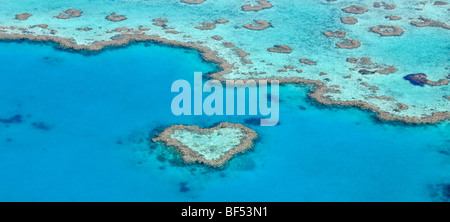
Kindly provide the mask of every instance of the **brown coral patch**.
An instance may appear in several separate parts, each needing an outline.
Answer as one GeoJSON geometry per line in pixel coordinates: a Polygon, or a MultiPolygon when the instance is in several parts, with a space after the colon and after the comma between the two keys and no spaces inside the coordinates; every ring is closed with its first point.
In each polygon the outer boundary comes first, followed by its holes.
{"type": "Polygon", "coordinates": [[[152,24],[156,26],[163,27],[163,28],[166,27],[168,26],[163,22],[157,22],[152,24]]]}
{"type": "Polygon", "coordinates": [[[424,27],[428,26],[433,27],[441,27],[446,29],[450,29],[450,26],[449,26],[442,22],[436,21],[434,21],[430,19],[422,17],[417,18],[423,22],[420,22],[412,21],[411,24],[420,27],[424,27]]]}
{"type": "Polygon", "coordinates": [[[67,19],[76,17],[80,17],[82,13],[82,11],[74,9],[69,9],[65,11],[63,11],[65,12],[60,14],[56,16],[53,17],[60,19],[67,19]]]}
{"type": "Polygon", "coordinates": [[[382,96],[369,96],[366,98],[371,99],[385,100],[388,101],[396,101],[396,99],[392,97],[382,96]]]}
{"type": "Polygon", "coordinates": [[[151,20],[154,22],[162,22],[163,23],[168,22],[168,19],[164,18],[156,18],[151,20]]]}
{"type": "Polygon", "coordinates": [[[88,27],[80,27],[76,29],[79,31],[89,31],[93,29],[89,27],[88,27]]]}
{"type": "Polygon", "coordinates": [[[267,49],[269,52],[280,53],[291,53],[292,51],[292,50],[289,46],[285,45],[276,45],[273,47],[271,47],[267,49]]]}
{"type": "Polygon", "coordinates": [[[23,14],[19,14],[15,15],[15,19],[22,20],[26,20],[31,16],[33,15],[29,13],[21,13],[23,14]]]}
{"type": "Polygon", "coordinates": [[[258,5],[253,5],[247,4],[242,6],[242,10],[245,11],[259,11],[264,9],[268,9],[272,7],[272,4],[270,2],[263,0],[259,0],[258,3],[258,5]]]}
{"type": "Polygon", "coordinates": [[[406,76],[403,78],[409,81],[414,85],[418,85],[422,86],[426,84],[432,86],[437,86],[446,85],[450,82],[446,79],[441,79],[437,81],[432,81],[428,79],[426,74],[422,73],[419,73],[415,74],[410,74],[406,76]]]}
{"type": "Polygon", "coordinates": [[[127,20],[126,16],[122,15],[114,14],[116,13],[112,13],[106,17],[107,20],[116,22],[125,20],[126,18],[127,20]]]}
{"type": "Polygon", "coordinates": [[[243,27],[251,30],[263,30],[269,28],[271,26],[269,22],[262,20],[255,20],[255,23],[258,25],[250,24],[244,24],[243,27]]]}
{"type": "Polygon", "coordinates": [[[357,63],[358,61],[358,59],[356,58],[351,57],[353,58],[347,58],[346,61],[350,63],[357,63]]]}
{"type": "Polygon", "coordinates": [[[401,18],[402,17],[391,15],[386,16],[384,17],[390,20],[400,20],[401,18]]]}
{"type": "Polygon", "coordinates": [[[181,2],[188,4],[200,4],[206,1],[207,0],[181,0],[181,2]]]}
{"type": "Polygon", "coordinates": [[[217,40],[223,40],[223,37],[215,35],[216,36],[212,36],[211,38],[217,40]]]}
{"type": "Polygon", "coordinates": [[[377,73],[382,74],[390,74],[394,73],[398,71],[398,69],[394,66],[389,65],[389,66],[379,69],[376,70],[377,73]]]}
{"type": "Polygon", "coordinates": [[[371,60],[371,58],[369,57],[362,57],[359,61],[359,63],[364,64],[368,64],[372,63],[371,60]]]}
{"type": "Polygon", "coordinates": [[[379,89],[379,87],[375,86],[373,86],[367,83],[367,82],[364,82],[360,83],[360,84],[366,87],[374,93],[376,93],[379,89]]]}
{"type": "Polygon", "coordinates": [[[338,48],[347,49],[352,49],[357,48],[361,46],[361,43],[357,40],[347,39],[343,39],[342,41],[336,44],[336,45],[338,48]]]}
{"type": "Polygon", "coordinates": [[[234,48],[236,49],[233,49],[236,53],[241,59],[242,62],[246,64],[250,64],[254,63],[252,62],[244,57],[246,57],[247,56],[251,54],[249,53],[244,51],[244,50],[238,48],[234,48]]]}
{"type": "Polygon", "coordinates": [[[386,10],[392,10],[396,8],[396,5],[394,4],[387,4],[384,2],[382,2],[382,7],[386,10]]]}
{"type": "Polygon", "coordinates": [[[300,62],[301,63],[309,65],[316,65],[317,63],[317,62],[306,58],[302,58],[299,60],[300,62]]]}
{"type": "Polygon", "coordinates": [[[356,24],[358,22],[356,18],[352,17],[344,17],[340,18],[341,22],[347,24],[356,24]]]}
{"type": "Polygon", "coordinates": [[[407,104],[402,103],[397,103],[396,105],[399,111],[400,110],[406,110],[410,108],[406,105],[407,104]]]}
{"type": "Polygon", "coordinates": [[[127,31],[125,32],[130,31],[131,31],[131,29],[126,27],[121,27],[117,28],[111,31],[116,32],[122,32],[127,31]]]}
{"type": "Polygon", "coordinates": [[[47,24],[37,24],[39,25],[34,25],[30,26],[30,28],[34,28],[37,27],[45,29],[49,27],[48,26],[47,24]]]}
{"type": "Polygon", "coordinates": [[[398,70],[397,68],[391,65],[387,65],[385,64],[372,62],[370,58],[368,57],[362,57],[362,58],[358,60],[357,58],[349,58],[346,60],[356,65],[352,68],[349,69],[353,71],[358,71],[360,74],[365,75],[378,73],[381,74],[389,74],[397,72],[398,70]]]}
{"type": "Polygon", "coordinates": [[[327,31],[323,33],[323,34],[328,37],[333,37],[342,38],[346,36],[346,32],[345,31],[337,30],[339,31],[334,31],[334,32],[330,30],[327,31]]]}
{"type": "Polygon", "coordinates": [[[352,6],[344,8],[342,10],[347,13],[358,14],[362,14],[368,11],[368,9],[362,6],[358,5],[352,5],[352,6]]]}
{"type": "Polygon", "coordinates": [[[232,43],[228,42],[223,42],[223,45],[226,47],[231,48],[236,46],[232,43]]]}
{"type": "Polygon", "coordinates": [[[372,32],[380,34],[382,36],[400,36],[403,34],[403,30],[399,27],[396,26],[380,25],[379,26],[373,27],[372,26],[370,30],[372,31],[372,32]]]}
{"type": "Polygon", "coordinates": [[[228,23],[230,21],[226,19],[219,19],[215,21],[215,23],[220,24],[228,23]]]}
{"type": "Polygon", "coordinates": [[[201,25],[203,26],[199,26],[195,27],[196,29],[205,30],[211,30],[216,28],[216,24],[212,22],[202,22],[201,25]]]}
{"type": "Polygon", "coordinates": [[[140,26],[137,28],[141,31],[146,31],[151,30],[149,28],[145,28],[145,27],[141,25],[142,26],[140,26]]]}
{"type": "Polygon", "coordinates": [[[448,3],[444,1],[438,1],[434,2],[434,5],[447,5],[448,3]]]}

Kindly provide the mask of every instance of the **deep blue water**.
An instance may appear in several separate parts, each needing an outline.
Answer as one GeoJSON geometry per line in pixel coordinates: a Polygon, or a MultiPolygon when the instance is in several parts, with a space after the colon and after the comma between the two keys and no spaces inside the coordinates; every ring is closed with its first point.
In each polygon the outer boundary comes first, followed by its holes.
{"type": "Polygon", "coordinates": [[[324,108],[310,101],[306,96],[309,90],[307,86],[289,85],[280,88],[280,124],[275,127],[259,127],[252,116],[187,116],[175,117],[170,110],[170,102],[175,95],[169,91],[172,82],[179,79],[192,80],[194,71],[211,72],[217,67],[203,61],[196,51],[148,44],[139,44],[104,51],[93,56],[58,50],[49,45],[24,43],[2,42],[0,46],[0,96],[0,130],[0,201],[433,201],[429,186],[450,182],[450,126],[446,123],[428,126],[417,126],[383,123],[376,120],[371,113],[352,108],[324,108]],[[243,123],[260,133],[254,149],[234,158],[221,170],[195,165],[184,166],[169,149],[156,145],[146,145],[146,140],[163,128],[175,124],[191,124],[208,127],[222,121],[243,123]]]}

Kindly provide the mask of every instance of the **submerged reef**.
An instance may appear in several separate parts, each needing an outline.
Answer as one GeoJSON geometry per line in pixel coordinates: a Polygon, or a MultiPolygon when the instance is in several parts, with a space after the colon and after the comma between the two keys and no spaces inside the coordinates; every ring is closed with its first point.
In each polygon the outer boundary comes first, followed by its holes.
{"type": "Polygon", "coordinates": [[[202,22],[201,25],[203,26],[198,26],[194,27],[197,29],[204,30],[211,30],[216,28],[216,24],[212,22],[202,22]]]}
{"type": "Polygon", "coordinates": [[[181,0],[181,2],[189,4],[200,4],[206,1],[207,0],[181,0]]]}
{"type": "Polygon", "coordinates": [[[421,22],[413,21],[411,23],[412,25],[420,27],[428,27],[426,26],[435,27],[441,27],[446,29],[450,29],[450,26],[442,22],[436,21],[434,21],[430,19],[422,17],[417,18],[422,21],[421,22]]]}
{"type": "Polygon", "coordinates": [[[253,5],[247,4],[242,6],[242,10],[245,11],[260,11],[260,10],[272,8],[272,4],[270,2],[263,0],[259,0],[258,3],[258,5],[253,5]]]}
{"type": "Polygon", "coordinates": [[[355,64],[354,65],[354,67],[349,69],[353,71],[358,71],[360,74],[365,75],[378,73],[381,74],[391,74],[397,72],[398,70],[397,68],[391,65],[388,65],[380,63],[376,63],[371,61],[371,58],[367,57],[363,57],[359,59],[355,58],[347,58],[347,62],[355,64]]]}
{"type": "Polygon", "coordinates": [[[434,2],[434,5],[447,5],[448,3],[444,1],[438,1],[434,2]]]}
{"type": "Polygon", "coordinates": [[[315,65],[318,63],[315,61],[313,61],[309,59],[305,58],[301,58],[299,61],[304,64],[311,65],[315,65]]]}
{"type": "Polygon", "coordinates": [[[380,34],[382,36],[400,36],[403,34],[403,30],[399,27],[396,26],[380,25],[379,26],[373,27],[371,29],[372,32],[380,34]]]}
{"type": "Polygon", "coordinates": [[[258,25],[250,24],[244,24],[243,27],[251,30],[263,30],[269,28],[271,26],[270,23],[264,20],[255,20],[255,23],[258,25]]]}
{"type": "Polygon", "coordinates": [[[75,17],[80,17],[82,13],[82,11],[74,9],[69,9],[65,11],[63,11],[65,12],[60,14],[56,16],[53,17],[60,19],[67,19],[75,17]]]}
{"type": "Polygon", "coordinates": [[[356,24],[358,20],[356,18],[352,17],[344,17],[340,18],[341,22],[347,24],[356,24]]]}
{"type": "Polygon", "coordinates": [[[114,14],[116,13],[112,13],[106,17],[107,20],[116,22],[125,20],[126,18],[127,20],[126,16],[122,15],[114,14]]]}
{"type": "Polygon", "coordinates": [[[349,7],[347,7],[343,9],[342,10],[347,13],[358,14],[362,14],[368,11],[368,9],[362,6],[358,5],[353,5],[349,7]]]}
{"type": "Polygon", "coordinates": [[[411,74],[404,76],[404,79],[409,81],[410,83],[414,85],[423,86],[425,85],[436,86],[446,85],[450,82],[446,79],[441,79],[435,82],[427,79],[427,75],[423,73],[418,73],[416,74],[411,74]]]}
{"type": "Polygon", "coordinates": [[[391,10],[396,8],[396,5],[394,4],[388,4],[384,2],[374,2],[373,7],[378,8],[382,7],[387,10],[391,10]]]}
{"type": "Polygon", "coordinates": [[[384,17],[387,18],[390,20],[400,20],[401,18],[402,17],[391,15],[386,16],[384,17]]]}
{"type": "Polygon", "coordinates": [[[257,133],[249,128],[241,124],[236,124],[224,122],[214,127],[206,129],[199,128],[198,126],[174,125],[169,127],[152,139],[153,142],[161,142],[168,146],[175,147],[179,152],[186,164],[196,162],[216,167],[221,167],[236,154],[244,152],[245,150],[253,148],[253,140],[257,138],[257,133]]]}
{"type": "Polygon", "coordinates": [[[21,123],[23,121],[22,116],[23,115],[15,115],[9,118],[4,119],[0,118],[0,123],[8,124],[15,123],[21,123]]]}
{"type": "Polygon", "coordinates": [[[280,53],[291,53],[292,51],[291,47],[286,45],[274,45],[274,46],[267,49],[269,52],[280,53]]]}
{"type": "Polygon", "coordinates": [[[361,46],[361,43],[357,40],[347,39],[343,39],[342,41],[336,44],[336,45],[338,48],[347,49],[352,49],[357,48],[361,46]]]}
{"type": "Polygon", "coordinates": [[[21,13],[23,14],[18,14],[14,17],[18,20],[26,20],[31,16],[33,15],[29,13],[21,13]]]}
{"type": "Polygon", "coordinates": [[[342,38],[346,36],[346,32],[341,30],[335,31],[334,32],[330,30],[329,30],[325,32],[324,31],[324,35],[328,37],[331,37],[342,38]]]}

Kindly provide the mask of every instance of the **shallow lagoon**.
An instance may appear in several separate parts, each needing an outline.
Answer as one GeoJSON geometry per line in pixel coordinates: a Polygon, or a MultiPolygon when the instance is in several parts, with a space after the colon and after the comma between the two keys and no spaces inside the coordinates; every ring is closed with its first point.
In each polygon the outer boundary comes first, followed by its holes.
{"type": "Polygon", "coordinates": [[[170,101],[176,95],[170,92],[170,85],[177,79],[192,80],[193,71],[212,72],[216,66],[204,62],[196,51],[141,43],[122,48],[107,50],[95,55],[87,55],[62,51],[45,44],[1,42],[0,59],[2,66],[0,89],[0,120],[21,114],[22,123],[0,124],[0,201],[432,201],[428,185],[450,183],[450,158],[448,154],[450,127],[447,122],[429,126],[411,126],[382,123],[373,118],[373,114],[352,108],[324,108],[310,101],[306,96],[309,89],[305,86],[288,85],[280,88],[280,125],[275,127],[261,127],[257,125],[247,125],[260,134],[255,149],[234,158],[221,170],[195,165],[184,166],[165,149],[158,145],[148,146],[145,139],[171,124],[194,124],[206,128],[221,122],[252,123],[251,116],[174,117],[170,110],[170,101]]]}

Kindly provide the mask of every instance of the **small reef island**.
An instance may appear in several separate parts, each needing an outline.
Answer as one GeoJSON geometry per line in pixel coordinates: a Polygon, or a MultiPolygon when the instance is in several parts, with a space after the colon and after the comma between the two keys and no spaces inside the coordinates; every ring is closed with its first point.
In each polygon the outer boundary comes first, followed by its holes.
{"type": "Polygon", "coordinates": [[[167,128],[156,137],[151,140],[154,142],[162,142],[167,146],[171,146],[176,148],[182,156],[183,160],[187,163],[191,163],[196,162],[206,164],[215,167],[221,167],[236,154],[244,152],[249,149],[253,148],[253,140],[257,138],[257,133],[251,129],[241,124],[235,124],[224,122],[212,128],[203,129],[196,126],[174,125],[167,128]]]}

